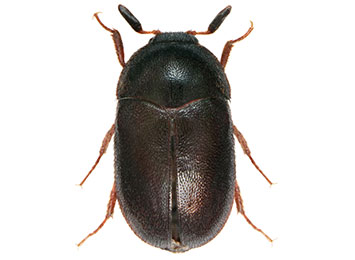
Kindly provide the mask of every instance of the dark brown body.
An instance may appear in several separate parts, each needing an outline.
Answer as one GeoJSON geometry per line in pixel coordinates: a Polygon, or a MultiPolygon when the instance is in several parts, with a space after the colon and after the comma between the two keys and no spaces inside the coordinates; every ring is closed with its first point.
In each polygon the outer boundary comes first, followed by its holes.
{"type": "Polygon", "coordinates": [[[235,174],[233,128],[229,107],[230,88],[222,66],[215,56],[199,44],[194,36],[184,33],[162,33],[154,37],[148,45],[137,51],[127,63],[122,72],[118,85],[118,102],[115,130],[115,174],[117,197],[123,213],[132,230],[144,241],[154,246],[176,252],[188,250],[202,245],[213,239],[223,227],[229,215],[234,200],[235,174]]]}
{"type": "Polygon", "coordinates": [[[273,240],[253,224],[245,213],[239,187],[235,176],[234,135],[253,164],[269,183],[273,184],[256,164],[244,137],[232,122],[229,108],[230,88],[224,70],[233,44],[246,38],[254,28],[253,23],[245,34],[234,40],[226,41],[220,61],[204,47],[200,45],[194,35],[205,35],[215,32],[230,12],[231,5],[220,11],[210,24],[206,32],[188,31],[184,33],[163,33],[159,30],[145,31],[136,17],[124,5],[119,5],[118,10],[132,28],[140,34],[156,34],[146,46],[137,51],[126,64],[123,43],[119,32],[104,25],[95,12],[94,16],[103,28],[111,33],[118,59],[123,68],[118,84],[117,91],[118,102],[116,119],[103,140],[99,156],[89,172],[80,184],[82,185],[95,168],[106,151],[112,137],[115,143],[115,179],[108,204],[105,218],[99,226],[77,245],[82,245],[87,239],[98,232],[113,214],[117,199],[128,223],[137,236],[149,244],[173,252],[183,252],[202,245],[214,238],[221,230],[228,218],[234,200],[238,211],[253,228],[261,233],[272,243],[273,240]]]}

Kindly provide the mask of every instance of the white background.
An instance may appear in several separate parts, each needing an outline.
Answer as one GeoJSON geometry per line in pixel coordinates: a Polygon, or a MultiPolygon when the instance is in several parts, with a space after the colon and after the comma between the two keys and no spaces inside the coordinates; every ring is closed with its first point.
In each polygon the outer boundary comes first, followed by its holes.
{"type": "Polygon", "coordinates": [[[228,4],[233,6],[232,12],[217,32],[209,36],[199,36],[200,42],[219,57],[226,41],[241,36],[249,28],[249,20],[253,20],[255,29],[248,38],[236,45],[231,54],[226,70],[232,89],[232,110],[235,123],[248,141],[254,158],[271,180],[278,183],[271,188],[243,154],[240,147],[236,146],[237,174],[248,216],[272,238],[278,238],[272,245],[261,235],[250,227],[234,208],[224,229],[214,240],[202,247],[183,254],[173,254],[147,245],[134,235],[123,218],[118,207],[114,216],[99,233],[78,249],[75,245],[99,224],[105,215],[107,202],[113,181],[113,160],[112,143],[98,167],[82,189],[75,185],[81,181],[96,159],[103,137],[114,121],[116,104],[115,89],[121,68],[117,60],[110,35],[91,19],[93,12],[102,11],[101,18],[107,26],[119,29],[123,38],[127,60],[135,50],[146,44],[151,36],[136,34],[117,12],[118,1],[44,1],[1,1],[0,80],[0,207],[0,259],[122,259],[142,257],[156,259],[262,259],[355,259],[354,246],[355,219],[354,120],[354,69],[355,51],[354,28],[355,22],[353,1],[280,0],[200,1],[122,1],[139,19],[146,30],[157,29],[165,31],[205,30],[216,14],[228,4]]]}

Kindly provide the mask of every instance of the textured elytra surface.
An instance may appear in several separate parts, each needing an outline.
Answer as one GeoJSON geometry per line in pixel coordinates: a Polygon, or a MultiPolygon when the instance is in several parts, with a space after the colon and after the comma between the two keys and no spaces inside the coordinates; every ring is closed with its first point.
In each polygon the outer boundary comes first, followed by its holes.
{"type": "Polygon", "coordinates": [[[207,242],[215,236],[223,226],[228,217],[231,206],[233,202],[235,174],[234,167],[234,142],[230,115],[226,101],[218,99],[205,99],[192,104],[177,112],[176,120],[177,136],[178,143],[176,156],[178,183],[178,210],[180,221],[180,238],[183,243],[192,247],[198,246],[207,242]]]}
{"type": "Polygon", "coordinates": [[[234,188],[234,146],[230,115],[226,101],[219,99],[204,99],[193,102],[188,105],[178,109],[162,109],[149,102],[130,98],[120,100],[118,108],[115,140],[116,162],[116,179],[119,203],[127,221],[135,233],[145,241],[155,246],[166,249],[173,250],[172,231],[173,225],[176,225],[180,247],[187,249],[199,246],[209,241],[220,231],[228,217],[233,202],[234,188]],[[177,223],[172,223],[173,185],[176,185],[177,223]],[[171,151],[171,136],[175,136],[176,144],[171,151]],[[177,183],[173,181],[175,175],[177,183]]]}

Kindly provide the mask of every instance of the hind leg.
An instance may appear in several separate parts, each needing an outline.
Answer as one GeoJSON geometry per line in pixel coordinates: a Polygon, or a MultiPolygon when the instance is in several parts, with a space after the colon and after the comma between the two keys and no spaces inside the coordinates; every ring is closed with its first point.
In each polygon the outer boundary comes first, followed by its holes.
{"type": "Polygon", "coordinates": [[[107,210],[105,218],[99,226],[92,232],[85,237],[81,242],[77,244],[78,247],[82,245],[87,239],[97,233],[104,225],[109,218],[113,216],[115,204],[116,202],[116,184],[114,181],[114,184],[110,194],[110,198],[107,206],[107,210]]]}
{"type": "Polygon", "coordinates": [[[240,214],[242,214],[246,221],[256,230],[261,233],[271,242],[273,242],[273,240],[260,229],[254,225],[251,221],[246,215],[244,210],[243,201],[241,196],[240,189],[238,185],[237,181],[236,179],[235,186],[235,199],[237,210],[240,214]]]}

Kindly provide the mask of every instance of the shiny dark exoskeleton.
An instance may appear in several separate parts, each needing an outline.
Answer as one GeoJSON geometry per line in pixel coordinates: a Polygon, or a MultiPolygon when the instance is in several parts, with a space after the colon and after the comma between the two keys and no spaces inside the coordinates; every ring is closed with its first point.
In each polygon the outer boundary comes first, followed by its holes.
{"type": "Polygon", "coordinates": [[[234,197],[234,183],[235,177],[233,127],[228,104],[229,94],[229,85],[219,61],[206,49],[199,44],[194,36],[183,33],[169,33],[156,35],[146,47],[139,50],[127,63],[121,74],[118,86],[118,100],[115,139],[115,164],[118,199],[126,219],[136,234],[149,243],[157,247],[170,249],[193,248],[207,242],[215,236],[223,226],[230,212],[234,197]]]}
{"type": "Polygon", "coordinates": [[[162,33],[158,31],[144,32],[139,22],[122,4],[118,9],[134,30],[140,33],[149,33],[156,34],[145,47],[139,49],[125,64],[122,40],[118,31],[110,29],[103,25],[95,13],[96,18],[104,28],[112,33],[119,60],[123,67],[117,89],[118,102],[116,120],[104,140],[99,158],[90,172],[94,169],[106,149],[110,139],[114,134],[115,168],[115,182],[108,207],[108,212],[104,221],[90,236],[98,231],[112,213],[117,198],[123,214],[134,233],[144,241],[154,246],[174,252],[182,252],[202,245],[214,238],[223,227],[230,213],[235,198],[238,210],[242,213],[250,224],[256,228],[245,215],[235,175],[234,134],[254,164],[244,138],[233,124],[229,107],[230,88],[224,69],[233,43],[246,37],[252,29],[236,40],[227,42],[220,61],[208,50],[200,44],[194,35],[214,33],[231,10],[230,6],[222,10],[212,22],[206,32],[192,32],[162,33]]]}

